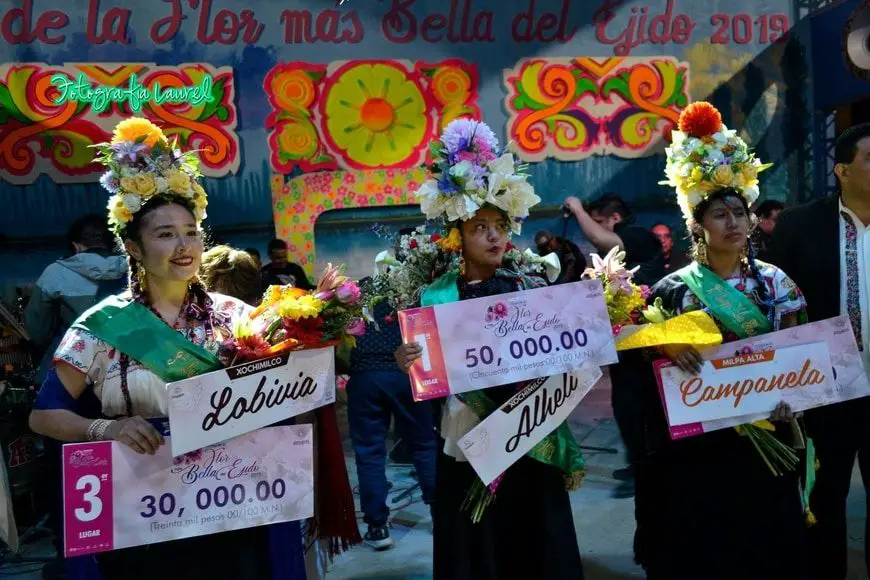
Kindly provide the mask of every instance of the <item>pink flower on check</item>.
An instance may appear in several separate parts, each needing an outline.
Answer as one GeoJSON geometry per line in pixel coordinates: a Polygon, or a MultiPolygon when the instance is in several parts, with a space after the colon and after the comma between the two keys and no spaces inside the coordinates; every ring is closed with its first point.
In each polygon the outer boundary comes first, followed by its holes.
{"type": "Polygon", "coordinates": [[[507,304],[504,302],[497,302],[493,307],[493,313],[497,319],[504,318],[508,316],[509,309],[507,304]]]}

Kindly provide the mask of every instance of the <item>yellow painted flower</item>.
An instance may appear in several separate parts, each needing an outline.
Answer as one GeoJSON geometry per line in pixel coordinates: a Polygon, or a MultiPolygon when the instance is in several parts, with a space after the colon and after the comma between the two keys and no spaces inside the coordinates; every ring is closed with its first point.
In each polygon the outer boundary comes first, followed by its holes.
{"type": "Polygon", "coordinates": [[[407,73],[397,66],[390,64],[374,64],[364,63],[345,69],[326,96],[325,116],[327,128],[333,141],[349,160],[361,166],[375,167],[399,164],[419,151],[426,136],[429,120],[424,96],[417,82],[408,77],[407,73]]]}
{"type": "Polygon", "coordinates": [[[189,193],[191,186],[191,181],[189,176],[185,172],[178,169],[170,169],[165,175],[168,187],[170,191],[180,194],[185,195],[189,193]]]}
{"type": "Polygon", "coordinates": [[[121,178],[120,182],[121,190],[128,193],[136,194],[144,198],[149,198],[157,193],[157,187],[153,175],[146,173],[141,173],[132,177],[127,177],[121,178]]]}
{"type": "Polygon", "coordinates": [[[314,155],[317,151],[318,137],[315,128],[310,122],[305,119],[292,119],[281,126],[277,136],[277,141],[281,151],[286,154],[295,159],[306,159],[314,155]]]}
{"type": "Polygon", "coordinates": [[[714,170],[712,176],[712,181],[716,184],[722,186],[731,186],[734,177],[734,173],[729,165],[719,165],[714,170]]]}
{"type": "Polygon", "coordinates": [[[447,236],[440,239],[436,242],[443,250],[451,252],[457,252],[461,250],[462,246],[462,240],[460,230],[454,227],[452,228],[447,236]]]}
{"type": "Polygon", "coordinates": [[[149,120],[137,117],[133,117],[120,122],[115,128],[113,132],[112,144],[123,142],[135,141],[141,137],[144,137],[144,143],[152,148],[158,141],[165,145],[167,141],[163,131],[149,120]]]}
{"type": "Polygon", "coordinates": [[[312,78],[304,70],[296,69],[282,71],[273,77],[271,84],[272,94],[277,104],[283,109],[290,111],[298,109],[306,112],[314,100],[316,89],[312,78]]]}
{"type": "Polygon", "coordinates": [[[438,69],[433,76],[431,84],[432,88],[432,93],[436,100],[443,105],[455,105],[464,103],[469,96],[471,85],[471,80],[466,72],[457,67],[445,66],[438,69]]]}
{"type": "Polygon", "coordinates": [[[320,313],[324,306],[322,301],[309,294],[297,297],[291,297],[281,300],[277,307],[280,316],[295,319],[315,317],[320,313]]]}

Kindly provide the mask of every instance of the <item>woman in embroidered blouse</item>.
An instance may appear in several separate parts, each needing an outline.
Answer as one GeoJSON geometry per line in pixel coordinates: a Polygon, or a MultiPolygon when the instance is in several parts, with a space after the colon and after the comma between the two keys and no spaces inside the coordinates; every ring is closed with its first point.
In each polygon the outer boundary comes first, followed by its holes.
{"type": "MultiPolygon", "coordinates": [[[[647,387],[647,453],[638,470],[636,505],[638,524],[636,555],[651,580],[714,580],[786,578],[798,580],[806,578],[804,515],[797,473],[789,472],[775,477],[748,438],[730,427],[679,440],[671,440],[657,387],[653,379],[647,387]]],[[[804,322],[806,304],[796,285],[779,268],[756,260],[749,240],[752,218],[749,207],[759,193],[750,178],[761,167],[744,143],[724,126],[712,106],[704,103],[694,104],[683,115],[712,115],[708,134],[698,127],[702,122],[683,119],[668,154],[668,176],[676,176],[678,199],[691,233],[696,261],[665,278],[652,289],[651,302],[660,297],[663,307],[678,314],[702,308],[716,320],[726,342],[787,328],[804,322]],[[720,157],[735,181],[708,182],[703,175],[714,176],[699,160],[720,157]],[[690,175],[696,166],[695,183],[687,183],[678,177],[683,174],[690,175]],[[698,155],[681,155],[685,147],[698,155]]],[[[800,431],[787,405],[779,404],[772,417],[777,426],[776,436],[787,445],[796,446],[801,443],[800,431]]],[[[671,344],[660,351],[687,372],[700,372],[702,358],[693,347],[671,344]]]]}
{"type": "MultiPolygon", "coordinates": [[[[583,579],[583,572],[568,492],[579,484],[584,460],[565,422],[506,471],[496,487],[495,500],[484,509],[479,521],[474,521],[466,503],[473,489],[490,496],[457,444],[462,436],[526,385],[525,381],[449,397],[443,407],[440,423],[441,450],[437,459],[437,481],[433,515],[435,580],[503,580],[534,577],[544,580],[583,579]],[[566,451],[559,460],[539,449],[548,446],[566,451]]],[[[423,306],[495,295],[540,287],[545,283],[501,267],[511,231],[518,231],[521,220],[528,214],[528,207],[539,201],[525,177],[516,173],[511,155],[496,156],[497,142],[486,124],[462,119],[449,124],[440,140],[440,179],[427,182],[417,195],[428,218],[447,217],[450,233],[439,242],[445,249],[461,252],[459,273],[451,269],[422,290],[421,302],[423,306]],[[482,181],[473,185],[463,179],[451,180],[463,168],[482,181]],[[444,207],[451,204],[461,205],[461,214],[444,207]]],[[[423,353],[419,343],[400,345],[395,354],[398,366],[406,372],[423,353]]]]}
{"type": "MultiPolygon", "coordinates": [[[[130,290],[124,295],[109,298],[81,316],[66,335],[55,355],[55,367],[43,385],[29,423],[34,431],[60,441],[115,440],[142,454],[153,454],[165,443],[162,433],[147,419],[168,417],[168,402],[162,364],[143,352],[143,360],[151,358],[149,367],[109,343],[110,335],[131,350],[137,340],[128,338],[138,330],[147,334],[148,325],[164,324],[192,343],[215,355],[220,343],[231,336],[234,323],[250,308],[236,299],[207,292],[197,277],[203,250],[200,222],[204,218],[205,192],[197,182],[198,173],[187,157],[171,147],[157,127],[140,118],[122,122],[101,158],[111,169],[101,182],[115,194],[110,203],[110,223],[127,252],[130,269],[130,290]],[[128,308],[140,316],[142,327],[118,329],[109,316],[100,324],[93,322],[100,313],[111,312],[116,315],[128,308]]],[[[81,578],[145,578],[174,577],[244,579],[271,578],[276,566],[296,579],[305,579],[298,523],[294,529],[282,524],[170,541],[99,554],[99,572],[92,568],[93,558],[80,558],[75,570],[81,578]],[[270,560],[270,543],[280,536],[282,544],[270,560]]]]}

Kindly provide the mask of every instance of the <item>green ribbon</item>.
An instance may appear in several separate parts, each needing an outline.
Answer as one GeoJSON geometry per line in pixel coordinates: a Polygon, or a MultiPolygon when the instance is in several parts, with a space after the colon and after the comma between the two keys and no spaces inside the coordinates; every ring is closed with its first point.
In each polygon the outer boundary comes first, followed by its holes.
{"type": "Polygon", "coordinates": [[[181,380],[223,368],[218,358],[207,350],[189,341],[181,334],[168,326],[143,305],[114,296],[110,296],[87,311],[73,324],[74,328],[85,330],[125,354],[168,383],[181,380]]]}
{"type": "MultiPolygon", "coordinates": [[[[527,453],[528,457],[560,469],[573,488],[578,484],[585,464],[585,460],[566,420],[527,453]]],[[[455,272],[448,272],[437,279],[424,290],[421,296],[421,306],[432,306],[460,301],[457,283],[458,277],[455,272]]],[[[481,421],[500,408],[485,393],[485,389],[456,395],[463,403],[470,407],[481,421]]],[[[529,289],[524,276],[516,277],[522,290],[529,289]]]]}
{"type": "Polygon", "coordinates": [[[727,283],[720,277],[704,266],[694,262],[676,273],[689,288],[729,330],[733,332],[741,339],[766,333],[772,330],[769,320],[753,302],[744,294],[727,283]]]}

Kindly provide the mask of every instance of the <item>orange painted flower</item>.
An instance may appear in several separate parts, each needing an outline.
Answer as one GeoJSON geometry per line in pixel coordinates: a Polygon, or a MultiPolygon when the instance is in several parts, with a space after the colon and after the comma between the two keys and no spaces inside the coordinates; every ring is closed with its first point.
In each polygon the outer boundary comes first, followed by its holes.
{"type": "Polygon", "coordinates": [[[704,101],[700,101],[688,105],[681,113],[679,119],[679,130],[692,137],[701,138],[709,136],[719,131],[722,127],[722,118],[720,112],[710,103],[704,101]]]}
{"type": "Polygon", "coordinates": [[[316,153],[318,144],[318,137],[314,128],[306,119],[292,119],[287,122],[281,124],[277,137],[277,141],[280,148],[280,153],[288,156],[294,159],[308,159],[316,153]]]}
{"type": "Polygon", "coordinates": [[[432,93],[436,100],[443,105],[455,105],[464,103],[469,95],[471,87],[471,80],[466,72],[456,67],[449,67],[445,66],[438,69],[433,76],[432,81],[432,93]]]}
{"type": "Polygon", "coordinates": [[[289,110],[300,109],[307,110],[315,99],[315,87],[312,79],[305,71],[297,69],[282,71],[272,79],[271,90],[276,102],[282,109],[289,110]]]}
{"type": "Polygon", "coordinates": [[[149,147],[153,147],[156,143],[160,142],[165,145],[167,141],[163,131],[149,120],[143,118],[133,117],[122,121],[116,126],[113,132],[112,144],[134,141],[144,137],[144,143],[149,147]]]}

